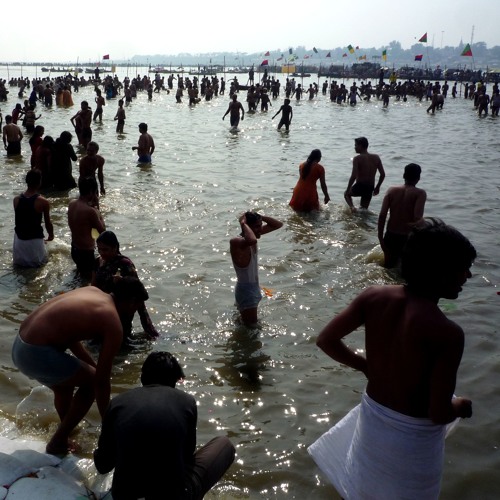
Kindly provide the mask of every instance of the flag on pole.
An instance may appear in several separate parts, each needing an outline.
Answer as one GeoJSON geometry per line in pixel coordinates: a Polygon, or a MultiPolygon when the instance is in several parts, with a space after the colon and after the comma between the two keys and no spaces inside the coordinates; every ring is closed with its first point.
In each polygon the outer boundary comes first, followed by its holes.
{"type": "Polygon", "coordinates": [[[356,46],[355,49],[358,50],[359,50],[359,46],[356,46]]]}
{"type": "Polygon", "coordinates": [[[305,54],[303,58],[306,59],[310,58],[310,56],[306,54],[306,56],[305,54]]]}
{"type": "Polygon", "coordinates": [[[382,55],[382,59],[385,61],[387,61],[387,50],[383,50],[382,55]]]}
{"type": "Polygon", "coordinates": [[[263,55],[267,57],[270,56],[270,52],[268,51],[263,55]]]}
{"type": "Polygon", "coordinates": [[[283,55],[276,60],[279,61],[283,60],[283,55]]]}
{"type": "Polygon", "coordinates": [[[262,61],[260,65],[261,66],[268,66],[269,62],[268,59],[266,59],[262,61]]]}
{"type": "Polygon", "coordinates": [[[367,58],[366,54],[364,55],[359,57],[358,60],[366,60],[367,58]]]}
{"type": "Polygon", "coordinates": [[[427,31],[419,40],[419,42],[423,43],[427,43],[427,31]]]}
{"type": "Polygon", "coordinates": [[[103,55],[102,59],[105,60],[109,60],[110,57],[109,54],[105,54],[107,55],[103,55]]]}
{"type": "Polygon", "coordinates": [[[291,55],[293,51],[292,48],[289,48],[289,54],[291,55]]]}
{"type": "Polygon", "coordinates": [[[348,47],[347,47],[350,53],[352,54],[356,51],[355,50],[352,46],[353,45],[348,45],[348,47]]]}
{"type": "Polygon", "coordinates": [[[342,57],[347,57],[347,53],[344,53],[342,57]]]}
{"type": "Polygon", "coordinates": [[[467,43],[463,50],[461,54],[461,56],[473,56],[471,48],[469,43],[467,43]]]}
{"type": "Polygon", "coordinates": [[[328,55],[327,53],[326,57],[331,58],[331,52],[328,52],[328,55]]]}
{"type": "Polygon", "coordinates": [[[423,57],[423,54],[419,54],[421,55],[415,55],[415,59],[413,60],[418,61],[422,61],[423,57]]]}
{"type": "Polygon", "coordinates": [[[318,51],[316,48],[316,47],[313,47],[314,54],[315,52],[317,55],[318,51]]]}

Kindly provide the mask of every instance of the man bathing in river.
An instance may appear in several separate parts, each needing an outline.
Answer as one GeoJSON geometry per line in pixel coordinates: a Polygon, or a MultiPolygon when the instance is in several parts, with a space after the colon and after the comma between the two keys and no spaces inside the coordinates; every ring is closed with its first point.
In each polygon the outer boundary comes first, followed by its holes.
{"type": "Polygon", "coordinates": [[[122,344],[123,331],[119,313],[134,311],[148,298],[148,293],[137,277],[124,277],[117,283],[113,293],[108,294],[94,287],[84,287],[61,294],[41,305],[22,322],[12,350],[13,363],[22,373],[49,387],[54,392],[54,404],[60,419],[60,424],[45,448],[48,454],[66,454],[72,446],[69,440],[70,433],[86,415],[95,399],[101,418],[105,414],[110,398],[110,378],[113,359],[122,344]],[[81,342],[97,340],[101,346],[97,363],[81,342]]]}
{"type": "Polygon", "coordinates": [[[379,194],[380,187],[385,177],[385,172],[379,156],[375,154],[368,153],[368,140],[364,137],[355,138],[355,151],[359,154],[353,158],[353,163],[352,172],[344,196],[347,203],[353,212],[356,211],[352,198],[357,197],[361,197],[360,207],[364,209],[368,209],[372,196],[379,194]],[[375,179],[377,171],[379,172],[379,179],[375,187],[375,179]]]}

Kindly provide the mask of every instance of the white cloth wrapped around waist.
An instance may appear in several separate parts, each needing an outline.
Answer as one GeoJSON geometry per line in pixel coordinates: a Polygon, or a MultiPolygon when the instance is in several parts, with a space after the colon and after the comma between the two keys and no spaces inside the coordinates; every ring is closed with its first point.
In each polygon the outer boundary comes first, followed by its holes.
{"type": "Polygon", "coordinates": [[[410,417],[385,407],[364,394],[361,404],[357,406],[309,447],[308,452],[341,495],[348,500],[406,499],[425,500],[437,499],[439,495],[444,451],[444,440],[448,426],[435,424],[429,419],[410,417]]]}

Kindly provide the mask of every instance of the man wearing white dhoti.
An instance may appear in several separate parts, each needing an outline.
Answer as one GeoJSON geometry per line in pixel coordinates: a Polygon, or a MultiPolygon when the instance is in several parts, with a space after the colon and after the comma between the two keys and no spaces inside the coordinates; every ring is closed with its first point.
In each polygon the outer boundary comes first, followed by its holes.
{"type": "Polygon", "coordinates": [[[408,284],[369,287],[323,329],[317,339],[317,345],[334,360],[363,372],[369,381],[360,404],[309,448],[309,452],[343,497],[350,500],[367,499],[437,499],[439,495],[446,425],[458,418],[469,418],[472,414],[472,403],[469,399],[453,397],[457,372],[463,351],[464,333],[460,326],[448,319],[438,307],[439,298],[456,299],[467,279],[471,277],[470,268],[476,256],[476,251],[469,241],[455,229],[434,218],[427,220],[410,234],[402,259],[402,276],[408,284]],[[364,324],[366,358],[351,350],[341,339],[364,324]]]}

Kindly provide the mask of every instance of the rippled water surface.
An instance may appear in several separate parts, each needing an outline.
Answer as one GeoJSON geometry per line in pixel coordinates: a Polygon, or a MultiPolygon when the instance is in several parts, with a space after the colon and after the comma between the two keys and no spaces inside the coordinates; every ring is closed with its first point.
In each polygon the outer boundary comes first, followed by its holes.
{"type": "MultiPolygon", "coordinates": [[[[351,171],[354,137],[367,136],[371,151],[380,155],[388,175],[382,189],[402,183],[403,166],[412,161],[422,165],[421,187],[427,191],[426,215],[440,217],[469,236],[479,252],[472,276],[458,300],[440,303],[444,311],[466,330],[466,345],[456,391],[473,399],[474,418],[463,422],[447,442],[442,499],[498,498],[500,487],[499,471],[500,412],[498,314],[499,253],[500,119],[477,117],[469,100],[448,98],[443,111],[433,116],[426,113],[428,103],[392,101],[386,110],[376,101],[359,103],[355,108],[335,105],[321,95],[312,101],[292,102],[294,115],[290,133],[278,132],[271,117],[283,102],[278,99],[268,113],[247,114],[237,133],[230,133],[228,121],[221,120],[228,106],[228,95],[191,107],[162,92],[149,101],[144,92],[126,109],[125,134],[115,134],[116,99],[107,100],[102,124],[93,125],[94,136],[105,159],[106,196],[100,201],[107,227],[117,233],[123,252],[133,260],[150,294],[151,317],[163,333],[156,343],[141,342],[117,358],[112,383],[115,394],[138,384],[140,365],[151,349],[171,350],[182,361],[187,377],[184,388],[199,401],[198,443],[225,432],[237,446],[237,460],[218,487],[217,495],[232,498],[338,498],[306,452],[306,448],[358,402],[366,380],[358,373],[332,361],[315,346],[315,338],[322,327],[368,284],[395,282],[398,278],[380,267],[381,255],[377,242],[376,222],[383,195],[373,198],[369,213],[351,215],[341,198],[351,171]],[[235,278],[229,254],[229,239],[239,232],[238,214],[252,208],[284,221],[284,228],[260,239],[260,283],[272,292],[260,304],[261,329],[249,331],[237,324],[233,293],[235,278]],[[331,203],[318,214],[303,216],[295,214],[287,204],[298,176],[298,166],[315,147],[322,150],[331,203]],[[151,167],[137,167],[131,146],[136,145],[140,121],[146,121],[157,145],[151,167]]],[[[22,160],[0,156],[0,274],[0,385],[3,396],[0,408],[6,434],[11,433],[17,404],[36,384],[13,369],[9,350],[21,320],[39,304],[57,293],[79,286],[69,251],[70,237],[66,222],[67,203],[78,193],[50,198],[56,238],[49,246],[50,262],[42,269],[21,271],[12,269],[13,197],[24,189],[24,175],[29,165],[28,139],[24,139],[22,160]]],[[[69,120],[84,98],[93,104],[94,94],[90,86],[74,95],[75,106],[70,109],[40,109],[46,134],[56,137],[64,130],[72,130],[69,120]]],[[[86,456],[90,456],[99,434],[99,414],[93,408],[78,435],[86,456]]],[[[4,117],[15,107],[17,91],[13,88],[8,104],[0,103],[4,117]]],[[[350,336],[349,343],[363,348],[362,332],[350,336]]],[[[44,425],[39,432],[45,440],[50,430],[44,425]]]]}

